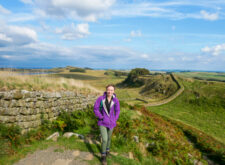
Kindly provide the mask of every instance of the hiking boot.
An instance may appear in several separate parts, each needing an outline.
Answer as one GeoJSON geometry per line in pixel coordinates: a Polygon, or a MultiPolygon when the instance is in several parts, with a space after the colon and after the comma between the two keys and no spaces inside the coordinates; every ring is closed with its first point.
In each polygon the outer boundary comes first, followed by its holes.
{"type": "Polygon", "coordinates": [[[102,165],[107,165],[106,156],[107,155],[102,155],[101,159],[102,165]]]}
{"type": "Polygon", "coordinates": [[[106,157],[110,156],[110,151],[108,151],[110,150],[106,151],[106,157]]]}

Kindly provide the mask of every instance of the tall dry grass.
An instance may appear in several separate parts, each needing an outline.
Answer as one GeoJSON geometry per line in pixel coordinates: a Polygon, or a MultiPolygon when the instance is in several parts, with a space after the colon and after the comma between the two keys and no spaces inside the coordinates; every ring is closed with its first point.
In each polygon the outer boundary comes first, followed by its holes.
{"type": "Polygon", "coordinates": [[[101,93],[103,92],[93,87],[89,84],[82,82],[84,81],[72,79],[60,77],[55,77],[54,74],[49,74],[29,75],[22,75],[16,72],[4,71],[0,71],[0,91],[5,91],[17,89],[20,90],[25,89],[23,90],[38,91],[78,91],[86,93],[101,93]]]}

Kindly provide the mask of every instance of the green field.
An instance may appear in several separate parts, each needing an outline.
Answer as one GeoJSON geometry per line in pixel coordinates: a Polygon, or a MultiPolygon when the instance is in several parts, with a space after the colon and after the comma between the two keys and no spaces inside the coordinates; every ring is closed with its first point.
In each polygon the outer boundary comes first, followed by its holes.
{"type": "Polygon", "coordinates": [[[148,107],[149,110],[158,114],[177,120],[194,127],[200,130],[213,137],[219,141],[225,144],[225,136],[224,132],[225,128],[225,83],[220,82],[216,82],[198,81],[199,80],[192,81],[186,80],[182,80],[183,84],[185,88],[184,92],[178,97],[170,103],[159,106],[153,107],[148,107]]]}
{"type": "Polygon", "coordinates": [[[225,73],[221,72],[177,72],[179,73],[174,73],[176,74],[183,77],[188,78],[193,78],[201,80],[216,81],[221,81],[225,82],[225,73]]]}

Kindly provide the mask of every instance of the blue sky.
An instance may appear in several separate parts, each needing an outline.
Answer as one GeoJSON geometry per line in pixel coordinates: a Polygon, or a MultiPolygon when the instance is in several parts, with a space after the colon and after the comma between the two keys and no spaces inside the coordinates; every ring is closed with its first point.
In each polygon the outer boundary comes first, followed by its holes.
{"type": "Polygon", "coordinates": [[[137,67],[143,67],[154,70],[167,69],[198,70],[225,71],[225,0],[219,0],[154,0],[81,0],[0,0],[0,67],[63,67],[69,65],[83,67],[117,69],[131,69],[137,67]]]}

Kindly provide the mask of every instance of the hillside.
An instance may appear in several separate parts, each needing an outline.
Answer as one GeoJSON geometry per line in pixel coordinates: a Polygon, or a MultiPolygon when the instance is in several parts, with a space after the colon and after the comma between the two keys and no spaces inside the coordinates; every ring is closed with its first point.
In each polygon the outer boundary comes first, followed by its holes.
{"type": "Polygon", "coordinates": [[[171,102],[162,106],[152,107],[147,108],[151,111],[185,123],[199,129],[225,144],[225,136],[224,132],[225,128],[225,123],[224,119],[225,115],[225,83],[219,82],[214,82],[202,81],[191,79],[181,79],[181,77],[179,81],[183,83],[185,89],[183,93],[177,98],[171,102]]]}
{"type": "Polygon", "coordinates": [[[140,93],[144,95],[145,96],[149,97],[153,99],[159,99],[157,100],[163,99],[169,97],[175,93],[178,89],[178,85],[173,80],[171,76],[172,75],[166,74],[161,74],[157,75],[151,75],[146,78],[145,79],[145,84],[141,90],[140,93]]]}
{"type": "MultiPolygon", "coordinates": [[[[218,164],[223,164],[225,161],[224,151],[225,139],[224,133],[225,127],[224,119],[225,115],[225,84],[222,82],[214,82],[189,78],[184,78],[177,76],[175,81],[171,74],[158,74],[158,73],[138,77],[144,84],[139,87],[122,87],[116,88],[116,93],[120,101],[121,107],[121,115],[114,133],[112,141],[112,149],[121,155],[110,158],[109,163],[126,164],[156,164],[206,164],[211,161],[218,164]],[[179,84],[184,87],[184,91],[172,101],[168,99],[178,90],[179,84]],[[158,106],[144,107],[143,105],[160,102],[167,99],[171,102],[158,106]],[[132,160],[126,158],[126,153],[132,152],[134,159],[132,160]],[[137,136],[139,141],[137,144],[137,136]]],[[[11,129],[10,134],[6,131],[0,133],[0,144],[4,144],[5,150],[10,155],[0,158],[0,162],[14,162],[24,156],[31,151],[53,145],[60,146],[67,146],[63,149],[78,149],[94,153],[98,153],[100,148],[99,144],[91,144],[89,145],[81,143],[75,138],[70,139],[60,138],[58,142],[45,142],[44,139],[54,131],[59,131],[61,134],[67,131],[74,131],[94,140],[98,140],[98,130],[95,119],[93,115],[92,107],[84,112],[76,112],[72,115],[65,114],[50,124],[47,120],[41,129],[29,133],[25,137],[21,135],[17,129],[1,127],[3,131],[11,129]],[[24,146],[29,146],[25,151],[21,150],[24,146]]],[[[46,75],[35,75],[31,76],[25,75],[16,76],[8,74],[1,76],[0,82],[1,88],[5,90],[20,89],[24,88],[28,90],[46,90],[50,91],[61,90],[80,90],[84,92],[99,91],[99,95],[104,91],[107,84],[119,84],[125,80],[126,76],[120,73],[118,77],[114,71],[110,71],[106,74],[105,70],[95,70],[85,69],[85,72],[70,72],[70,67],[63,69],[63,72],[46,75]]],[[[99,160],[97,155],[95,155],[94,163],[98,164],[99,160]]]]}

